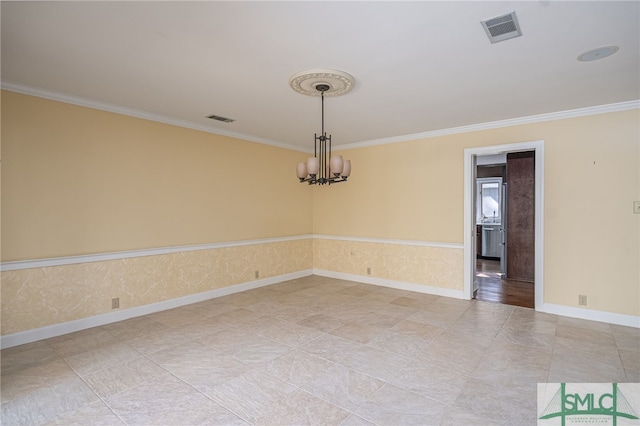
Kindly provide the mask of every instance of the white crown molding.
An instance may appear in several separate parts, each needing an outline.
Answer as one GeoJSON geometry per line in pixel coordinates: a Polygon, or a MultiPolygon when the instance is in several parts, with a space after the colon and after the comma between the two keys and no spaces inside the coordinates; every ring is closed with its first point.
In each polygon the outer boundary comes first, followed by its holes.
{"type": "Polygon", "coordinates": [[[0,84],[2,89],[14,92],[62,102],[90,108],[134,117],[204,132],[224,136],[230,137],[296,151],[309,153],[309,149],[303,148],[249,135],[209,127],[200,124],[135,109],[97,101],[91,99],[73,96],[62,93],[23,85],[9,81],[2,80],[0,84]]]}
{"type": "Polygon", "coordinates": [[[161,255],[194,251],[215,249],[262,244],[292,241],[312,238],[312,235],[300,235],[284,237],[259,239],[205,244],[197,245],[166,247],[150,249],[83,255],[65,257],[6,262],[0,263],[0,271],[8,271],[37,268],[106,261],[149,256],[161,255]]]}
{"type": "MultiPolygon", "coordinates": [[[[209,127],[183,120],[179,120],[143,111],[97,101],[24,85],[6,80],[1,80],[0,85],[2,89],[10,91],[77,105],[135,117],[205,132],[273,146],[306,153],[314,152],[308,148],[304,148],[275,141],[209,127]]],[[[524,117],[470,125],[380,139],[333,146],[333,151],[337,151],[416,140],[497,128],[577,117],[636,109],[640,109],[640,99],[624,102],[556,112],[524,117]]]]}
{"type": "Polygon", "coordinates": [[[564,119],[631,110],[640,108],[640,100],[634,100],[625,102],[604,105],[570,110],[556,112],[517,118],[444,129],[400,136],[334,146],[332,150],[336,151],[402,142],[450,135],[522,125],[564,119]]]}

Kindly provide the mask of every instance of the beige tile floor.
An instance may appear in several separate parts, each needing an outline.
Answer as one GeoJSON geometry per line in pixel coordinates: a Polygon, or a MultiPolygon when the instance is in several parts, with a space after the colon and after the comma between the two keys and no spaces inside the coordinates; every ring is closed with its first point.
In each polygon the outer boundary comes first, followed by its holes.
{"type": "Polygon", "coordinates": [[[2,425],[78,424],[83,425],[406,425],[535,425],[537,382],[640,382],[640,329],[541,314],[530,309],[475,301],[464,301],[315,276],[311,276],[1,351],[2,425]]]}

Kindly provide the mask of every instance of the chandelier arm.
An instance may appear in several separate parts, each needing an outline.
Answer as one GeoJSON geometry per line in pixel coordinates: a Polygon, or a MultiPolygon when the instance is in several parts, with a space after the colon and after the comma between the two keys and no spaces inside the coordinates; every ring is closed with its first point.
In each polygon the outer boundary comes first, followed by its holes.
{"type": "Polygon", "coordinates": [[[321,180],[325,178],[325,145],[324,134],[321,134],[320,140],[319,142],[320,150],[319,148],[320,162],[320,178],[321,180]]]}
{"type": "Polygon", "coordinates": [[[328,151],[328,159],[327,164],[329,164],[328,175],[330,178],[332,177],[331,172],[331,166],[330,168],[331,155],[332,147],[331,134],[328,139],[328,146],[329,144],[328,151]]]}
{"type": "Polygon", "coordinates": [[[325,135],[324,126],[324,91],[321,91],[321,129],[323,137],[325,135]]]}
{"type": "Polygon", "coordinates": [[[317,135],[317,134],[314,133],[314,157],[318,158],[318,143],[319,139],[317,135]]]}
{"type": "MultiPolygon", "coordinates": [[[[328,139],[328,150],[326,155],[325,164],[326,169],[325,171],[330,183],[331,174],[330,167],[329,162],[330,164],[331,154],[331,136],[329,136],[328,139]]],[[[323,134],[324,132],[324,90],[322,93],[322,118],[323,134]]],[[[325,144],[327,140],[326,134],[325,132],[325,144]]]]}
{"type": "Polygon", "coordinates": [[[322,157],[321,162],[323,168],[322,175],[323,179],[327,177],[326,162],[326,135],[324,127],[324,90],[321,90],[321,132],[322,137],[321,142],[322,145],[321,152],[322,157]]]}
{"type": "Polygon", "coordinates": [[[327,140],[326,133],[324,135],[323,142],[324,146],[323,147],[324,156],[323,160],[324,168],[324,176],[322,176],[326,179],[329,177],[328,164],[327,140]]]}

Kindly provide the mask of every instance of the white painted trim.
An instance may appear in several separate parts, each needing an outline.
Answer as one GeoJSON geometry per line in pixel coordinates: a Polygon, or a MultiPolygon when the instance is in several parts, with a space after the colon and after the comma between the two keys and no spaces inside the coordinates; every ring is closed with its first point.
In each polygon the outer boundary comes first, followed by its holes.
{"type": "MultiPolygon", "coordinates": [[[[0,349],[12,347],[112,323],[150,314],[232,294],[311,275],[316,275],[398,289],[459,299],[466,299],[464,291],[415,284],[404,282],[317,269],[312,269],[282,275],[211,290],[206,292],[185,296],[152,304],[116,311],[109,313],[11,334],[0,337],[0,349]]],[[[542,304],[538,311],[564,316],[640,328],[640,317],[552,304],[542,304]]]]}
{"type": "Polygon", "coordinates": [[[544,305],[544,211],[545,213],[544,204],[544,141],[539,141],[535,149],[535,201],[536,205],[534,222],[535,222],[535,238],[534,242],[535,260],[534,272],[535,276],[535,302],[535,308],[544,305]]]}
{"type": "Polygon", "coordinates": [[[423,139],[486,130],[501,128],[534,123],[587,116],[636,109],[640,108],[640,99],[630,101],[563,111],[542,114],[470,125],[412,134],[374,140],[340,145],[333,147],[334,151],[367,147],[423,139]]]}
{"type": "Polygon", "coordinates": [[[463,203],[464,209],[463,238],[464,242],[463,263],[463,294],[465,299],[469,300],[473,298],[475,275],[475,268],[476,254],[477,250],[475,246],[476,235],[474,210],[476,185],[475,180],[476,173],[475,169],[476,163],[474,159],[474,155],[465,150],[464,153],[464,188],[463,203]]]}
{"type": "Polygon", "coordinates": [[[464,299],[464,293],[458,290],[404,282],[374,277],[364,276],[318,269],[313,268],[312,274],[315,275],[351,281],[404,290],[428,294],[459,299],[464,299]]]}
{"type": "Polygon", "coordinates": [[[465,246],[463,244],[455,243],[434,242],[413,240],[384,239],[378,238],[357,237],[337,236],[331,235],[313,234],[313,239],[320,239],[335,240],[357,242],[361,242],[385,244],[429,247],[440,248],[461,249],[465,246]]]}
{"type": "Polygon", "coordinates": [[[133,318],[179,307],[261,287],[307,276],[313,274],[310,269],[258,280],[252,281],[168,300],[151,304],[111,312],[95,316],[11,334],[0,337],[0,348],[3,349],[62,335],[133,318]]]}
{"type": "Polygon", "coordinates": [[[14,92],[38,97],[95,109],[176,126],[205,132],[218,135],[236,138],[244,140],[307,153],[313,151],[309,148],[304,148],[250,135],[230,131],[203,125],[201,124],[135,109],[65,94],[44,89],[31,87],[9,81],[3,80],[1,83],[1,89],[14,92]]]}
{"type": "Polygon", "coordinates": [[[329,235],[309,234],[305,235],[238,241],[205,244],[199,245],[167,247],[159,248],[117,252],[43,259],[39,259],[0,263],[0,271],[7,271],[78,264],[150,256],[193,251],[214,249],[281,242],[316,238],[323,239],[390,244],[444,248],[463,249],[463,244],[404,240],[379,239],[369,238],[333,236],[329,235]]]}
{"type": "Polygon", "coordinates": [[[216,249],[281,242],[308,239],[312,238],[312,234],[295,236],[271,238],[205,244],[199,245],[167,247],[159,248],[128,251],[64,257],[10,262],[0,263],[0,271],[7,271],[57,266],[114,260],[119,260],[129,258],[141,257],[193,251],[216,249]]]}
{"type": "MultiPolygon", "coordinates": [[[[211,127],[189,121],[177,119],[148,112],[97,101],[91,99],[73,96],[58,92],[28,86],[2,79],[0,83],[2,89],[10,91],[57,101],[144,119],[220,135],[307,153],[313,152],[310,149],[244,134],[211,127]]],[[[533,123],[630,110],[640,108],[640,99],[624,102],[555,112],[470,125],[424,132],[393,137],[332,146],[332,150],[336,151],[395,143],[470,132],[500,128],[533,123]]]]}
{"type": "Polygon", "coordinates": [[[547,303],[543,303],[539,311],[547,313],[554,314],[561,316],[576,318],[613,324],[631,327],[640,328],[640,316],[636,316],[609,312],[561,305],[547,303]]]}
{"type": "Polygon", "coordinates": [[[473,214],[472,195],[475,190],[475,183],[472,178],[474,171],[472,157],[476,155],[499,154],[507,152],[513,152],[535,150],[535,156],[535,271],[535,306],[537,311],[543,305],[544,297],[544,172],[544,141],[531,141],[518,143],[464,149],[464,287],[463,291],[466,299],[471,299],[473,295],[475,253],[472,249],[473,228],[475,224],[475,218],[473,214]]]}

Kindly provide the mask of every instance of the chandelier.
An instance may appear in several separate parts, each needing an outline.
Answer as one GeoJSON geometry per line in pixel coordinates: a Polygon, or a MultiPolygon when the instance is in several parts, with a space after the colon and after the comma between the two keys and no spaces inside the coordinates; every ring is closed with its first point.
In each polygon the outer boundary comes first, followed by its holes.
{"type": "Polygon", "coordinates": [[[331,135],[327,136],[324,126],[324,96],[338,96],[346,93],[352,89],[356,81],[348,74],[340,71],[320,69],[300,72],[291,77],[289,82],[292,88],[300,93],[312,96],[320,96],[322,109],[321,116],[321,134],[314,134],[314,156],[303,162],[298,163],[296,169],[297,176],[300,182],[306,182],[310,185],[316,184],[320,185],[344,182],[350,176],[351,170],[350,160],[343,159],[341,155],[332,155],[332,146],[331,135]]]}

